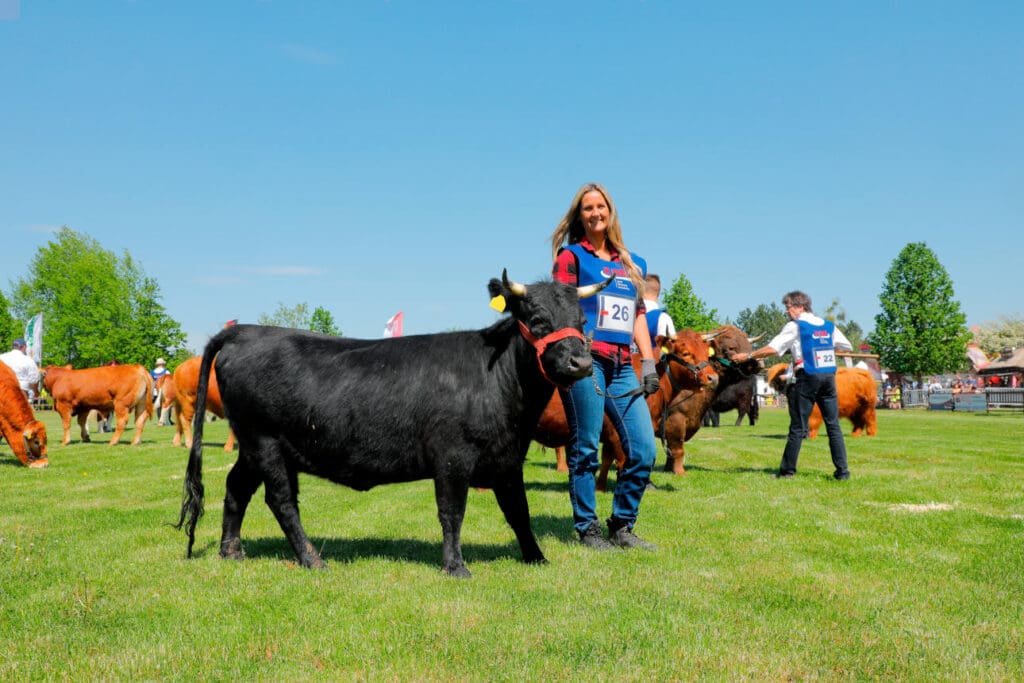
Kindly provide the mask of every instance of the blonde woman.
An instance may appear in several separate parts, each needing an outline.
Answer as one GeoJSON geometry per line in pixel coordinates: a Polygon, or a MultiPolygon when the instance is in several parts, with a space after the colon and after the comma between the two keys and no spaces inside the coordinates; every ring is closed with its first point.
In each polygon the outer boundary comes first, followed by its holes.
{"type": "Polygon", "coordinates": [[[581,300],[586,320],[583,333],[593,338],[591,352],[594,363],[594,374],[560,391],[570,431],[570,441],[566,451],[574,526],[583,545],[602,551],[612,547],[654,549],[632,532],[657,451],[650,414],[644,395],[658,390],[658,382],[643,301],[646,262],[625,247],[615,206],[608,192],[600,184],[592,183],[581,187],[551,237],[554,260],[553,279],[577,287],[600,282],[614,276],[615,280],[597,296],[581,300]],[[621,438],[627,461],[617,480],[606,538],[602,533],[596,510],[595,474],[599,465],[600,432],[606,414],[621,438]],[[642,388],[632,367],[630,347],[635,342],[642,356],[642,388]]]}

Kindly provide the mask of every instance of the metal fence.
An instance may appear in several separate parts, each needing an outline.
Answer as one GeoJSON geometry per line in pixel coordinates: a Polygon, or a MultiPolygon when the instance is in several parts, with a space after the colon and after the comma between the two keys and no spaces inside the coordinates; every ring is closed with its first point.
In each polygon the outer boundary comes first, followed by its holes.
{"type": "MultiPolygon", "coordinates": [[[[1010,409],[1024,411],[1024,388],[985,388],[985,401],[987,410],[998,409],[1010,409]]],[[[930,403],[935,401],[930,396],[941,394],[949,394],[949,392],[939,392],[933,393],[920,389],[902,390],[903,408],[928,408],[930,403]]]]}

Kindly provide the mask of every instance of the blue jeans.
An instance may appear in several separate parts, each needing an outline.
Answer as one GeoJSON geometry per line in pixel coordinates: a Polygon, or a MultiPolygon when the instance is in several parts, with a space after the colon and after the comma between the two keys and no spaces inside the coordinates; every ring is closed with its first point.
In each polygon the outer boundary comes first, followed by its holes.
{"type": "Polygon", "coordinates": [[[820,408],[828,436],[830,451],[836,475],[844,475],[849,473],[845,446],[838,415],[838,401],[834,374],[808,374],[801,371],[797,373],[797,380],[787,393],[790,404],[790,426],[779,472],[787,475],[795,473],[802,442],[808,433],[808,420],[815,404],[820,408]]]}
{"type": "Polygon", "coordinates": [[[583,532],[598,519],[596,512],[595,474],[599,466],[600,437],[606,413],[621,439],[626,458],[624,469],[618,475],[613,500],[611,518],[624,522],[629,529],[634,525],[656,455],[656,442],[649,410],[643,394],[637,393],[621,398],[613,398],[640,387],[635,372],[628,362],[623,364],[594,355],[593,375],[575,382],[569,389],[560,389],[569,428],[569,442],[566,447],[566,457],[569,470],[569,490],[576,531],[583,532]]]}

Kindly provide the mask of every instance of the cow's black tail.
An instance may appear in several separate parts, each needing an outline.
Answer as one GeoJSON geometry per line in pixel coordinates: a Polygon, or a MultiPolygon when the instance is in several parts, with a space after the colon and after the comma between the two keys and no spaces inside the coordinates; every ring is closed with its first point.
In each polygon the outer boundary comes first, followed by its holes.
{"type": "Polygon", "coordinates": [[[186,471],[183,490],[183,499],[177,528],[185,527],[189,538],[187,556],[191,557],[195,539],[195,528],[204,511],[204,486],[202,480],[202,445],[208,385],[214,358],[224,344],[225,338],[230,333],[230,328],[213,337],[206,346],[201,363],[193,423],[193,439],[186,471]]]}

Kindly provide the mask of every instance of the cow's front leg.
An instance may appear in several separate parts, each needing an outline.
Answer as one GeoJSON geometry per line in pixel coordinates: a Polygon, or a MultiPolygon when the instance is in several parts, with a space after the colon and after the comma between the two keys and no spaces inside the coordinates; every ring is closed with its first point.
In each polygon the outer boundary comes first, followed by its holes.
{"type": "Polygon", "coordinates": [[[246,460],[240,457],[227,476],[220,552],[220,556],[227,559],[241,560],[244,556],[241,544],[240,533],[242,524],[247,507],[252,497],[262,480],[258,472],[251,468],[246,460]]]}
{"type": "Polygon", "coordinates": [[[456,476],[449,472],[437,475],[434,481],[438,515],[443,535],[443,571],[454,577],[468,578],[472,575],[466,567],[462,556],[460,534],[465,512],[469,486],[468,477],[456,476]]]}
{"type": "Polygon", "coordinates": [[[291,468],[284,464],[284,455],[276,443],[264,447],[257,457],[259,463],[280,463],[264,469],[262,475],[265,487],[265,499],[290,543],[301,566],[309,568],[321,568],[325,566],[323,560],[308,538],[300,521],[298,505],[298,488],[297,473],[291,468]]]}
{"type": "Polygon", "coordinates": [[[519,543],[524,562],[534,564],[547,563],[532,531],[528,503],[526,496],[522,470],[520,468],[517,473],[511,473],[493,487],[493,491],[506,520],[513,530],[519,543]]]}

